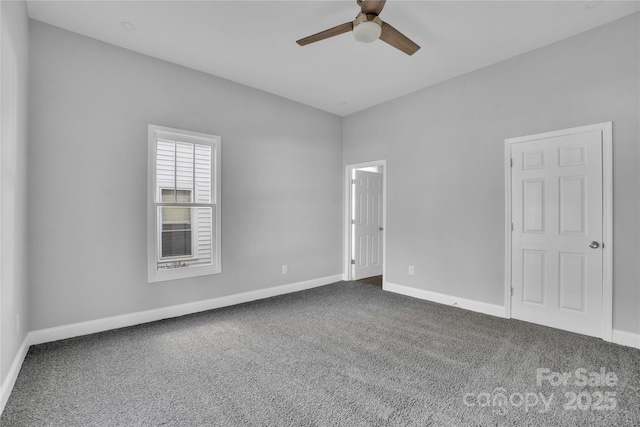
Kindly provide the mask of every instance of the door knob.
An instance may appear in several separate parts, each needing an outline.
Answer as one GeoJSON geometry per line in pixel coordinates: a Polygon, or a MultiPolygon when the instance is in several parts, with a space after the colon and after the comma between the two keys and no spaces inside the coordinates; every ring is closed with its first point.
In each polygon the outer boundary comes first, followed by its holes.
{"type": "Polygon", "coordinates": [[[595,249],[599,248],[600,244],[598,242],[594,241],[592,241],[589,245],[590,248],[595,249]]]}
{"type": "Polygon", "coordinates": [[[383,227],[379,227],[379,231],[383,231],[383,227]]]}

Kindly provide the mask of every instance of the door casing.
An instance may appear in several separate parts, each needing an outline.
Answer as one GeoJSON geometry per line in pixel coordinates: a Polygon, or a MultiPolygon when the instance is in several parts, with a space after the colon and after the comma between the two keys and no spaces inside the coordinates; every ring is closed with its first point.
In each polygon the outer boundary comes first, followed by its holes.
{"type": "Polygon", "coordinates": [[[353,193],[352,195],[351,177],[354,170],[367,167],[382,166],[383,180],[382,226],[383,254],[382,271],[383,269],[383,287],[386,276],[386,262],[387,258],[386,245],[386,233],[387,229],[386,225],[387,181],[387,170],[386,159],[363,163],[346,165],[344,179],[344,221],[343,225],[344,235],[344,271],[343,275],[345,280],[353,280],[353,270],[351,267],[351,261],[353,258],[351,243],[351,235],[352,231],[351,224],[351,208],[353,193]]]}
{"type": "Polygon", "coordinates": [[[599,130],[602,136],[603,188],[603,279],[603,293],[602,297],[603,309],[603,321],[601,338],[606,341],[612,341],[613,323],[613,199],[613,171],[612,122],[605,122],[596,124],[507,139],[505,141],[505,280],[504,296],[505,306],[505,318],[511,318],[512,232],[511,228],[512,218],[511,208],[512,204],[511,172],[512,144],[599,130]]]}

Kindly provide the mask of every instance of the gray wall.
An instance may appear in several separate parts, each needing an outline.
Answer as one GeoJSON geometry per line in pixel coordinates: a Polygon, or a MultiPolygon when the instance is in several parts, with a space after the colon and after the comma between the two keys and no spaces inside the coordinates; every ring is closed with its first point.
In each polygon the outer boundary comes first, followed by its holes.
{"type": "Polygon", "coordinates": [[[618,21],[489,67],[462,76],[347,117],[343,124],[344,164],[350,164],[387,158],[387,281],[416,288],[502,305],[504,284],[504,139],[542,132],[608,121],[614,121],[614,328],[639,333],[640,274],[639,197],[639,116],[640,72],[639,17],[637,13],[618,21]],[[407,275],[407,265],[415,265],[415,276],[407,275]]]}
{"type": "Polygon", "coordinates": [[[35,267],[31,273],[31,325],[34,330],[178,304],[334,275],[342,272],[341,218],[342,174],[341,118],[269,94],[77,35],[36,21],[31,21],[30,145],[29,149],[30,261],[35,267]],[[222,274],[153,284],[147,284],[146,249],[147,127],[147,123],[222,135],[222,274]],[[281,264],[288,264],[289,274],[281,275],[281,264]]]}
{"type": "Polygon", "coordinates": [[[1,86],[0,129],[1,127],[0,163],[0,272],[1,354],[0,381],[4,381],[21,344],[29,330],[28,319],[28,290],[26,242],[27,230],[27,172],[26,157],[27,153],[28,23],[26,7],[24,2],[13,2],[1,1],[0,5],[1,11],[1,86]]]}

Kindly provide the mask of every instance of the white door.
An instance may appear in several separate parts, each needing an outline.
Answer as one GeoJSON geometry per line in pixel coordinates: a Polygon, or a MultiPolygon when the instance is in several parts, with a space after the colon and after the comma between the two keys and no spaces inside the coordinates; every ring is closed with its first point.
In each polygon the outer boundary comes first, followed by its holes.
{"type": "Polygon", "coordinates": [[[592,336],[603,337],[603,142],[601,129],[574,133],[511,144],[512,165],[511,176],[512,206],[512,288],[511,313],[513,318],[592,336]]]}
{"type": "Polygon", "coordinates": [[[354,199],[355,207],[354,211],[355,217],[353,223],[354,242],[353,257],[353,273],[355,281],[362,278],[382,275],[383,254],[382,233],[383,221],[382,217],[383,205],[382,201],[383,193],[383,173],[355,170],[354,199]]]}

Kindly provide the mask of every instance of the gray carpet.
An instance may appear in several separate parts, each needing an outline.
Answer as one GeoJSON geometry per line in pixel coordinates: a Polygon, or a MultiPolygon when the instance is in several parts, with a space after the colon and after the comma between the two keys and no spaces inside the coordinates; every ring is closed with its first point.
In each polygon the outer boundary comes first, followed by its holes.
{"type": "Polygon", "coordinates": [[[242,305],[31,347],[0,421],[2,426],[320,426],[337,425],[360,426],[404,425],[427,426],[516,425],[557,426],[640,426],[640,351],[577,335],[513,320],[506,320],[392,294],[370,285],[344,281],[332,285],[242,305]],[[602,368],[617,375],[615,384],[581,386],[574,373],[567,386],[536,383],[536,368],[575,373],[580,367],[597,373],[602,368]],[[539,397],[554,397],[546,410],[539,397]],[[571,392],[580,397],[579,404],[570,404],[571,392]],[[534,392],[539,404],[534,406],[534,392]]]}

